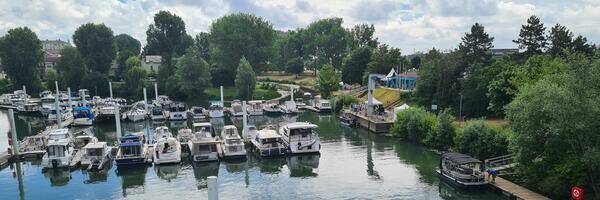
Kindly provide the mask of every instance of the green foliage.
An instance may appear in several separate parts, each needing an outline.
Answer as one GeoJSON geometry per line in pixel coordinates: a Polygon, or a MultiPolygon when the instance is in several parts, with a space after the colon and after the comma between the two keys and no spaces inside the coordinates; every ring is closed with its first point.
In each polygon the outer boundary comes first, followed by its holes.
{"type": "Polygon", "coordinates": [[[343,56],[347,50],[348,40],[350,40],[349,35],[342,26],[343,20],[342,18],[329,18],[316,21],[312,23],[305,29],[304,34],[305,41],[304,46],[305,53],[308,60],[308,68],[315,70],[327,64],[331,65],[335,69],[339,69],[341,68],[343,56]]]}
{"type": "MultiPolygon", "coordinates": [[[[82,79],[87,75],[89,70],[87,67],[83,58],[77,49],[73,47],[65,47],[61,52],[61,58],[55,67],[57,71],[61,85],[68,87],[74,88],[79,88],[82,83],[82,79]]],[[[49,82],[50,85],[54,85],[54,82],[49,82]]]]}
{"type": "Polygon", "coordinates": [[[434,104],[443,109],[453,107],[459,104],[460,97],[459,93],[460,89],[461,67],[461,55],[455,51],[448,54],[443,54],[434,49],[432,50],[424,56],[424,61],[419,72],[419,77],[416,84],[416,89],[414,93],[414,99],[417,104],[428,107],[434,104]]]}
{"type": "Polygon", "coordinates": [[[520,88],[528,84],[531,84],[536,82],[546,75],[555,74],[565,70],[565,65],[560,59],[556,58],[552,58],[548,56],[539,55],[533,56],[528,59],[525,64],[520,67],[515,71],[515,75],[511,78],[510,83],[516,88],[520,88]]]}
{"type": "Polygon", "coordinates": [[[374,38],[375,28],[373,24],[358,24],[354,26],[353,26],[351,30],[350,31],[352,38],[351,48],[353,49],[359,47],[364,47],[375,48],[377,47],[379,43],[377,38],[374,38]]]}
{"type": "Polygon", "coordinates": [[[299,58],[292,58],[287,62],[285,66],[286,66],[285,71],[289,73],[293,74],[297,76],[302,74],[304,71],[304,65],[303,61],[299,58]]]}
{"type": "Polygon", "coordinates": [[[141,67],[141,62],[139,58],[137,57],[129,57],[126,61],[124,67],[128,70],[132,68],[137,66],[141,67]]]}
{"type": "Polygon", "coordinates": [[[418,55],[411,58],[410,63],[411,61],[411,67],[416,68],[414,69],[419,69],[421,65],[422,59],[421,61],[421,56],[418,55]]]}
{"type": "Polygon", "coordinates": [[[138,97],[142,95],[142,90],[146,83],[147,74],[145,70],[140,66],[132,66],[127,72],[125,77],[124,77],[127,93],[130,98],[134,97],[138,97]]]}
{"type": "Polygon", "coordinates": [[[401,66],[407,66],[408,62],[401,54],[400,49],[388,46],[387,44],[382,44],[377,48],[373,51],[371,61],[367,66],[366,75],[373,73],[382,74],[386,74],[393,68],[401,66]]]}
{"type": "Polygon", "coordinates": [[[437,122],[435,116],[429,113],[422,108],[411,108],[400,111],[397,115],[397,118],[390,130],[391,134],[402,139],[414,142],[419,143],[423,142],[423,140],[432,129],[433,125],[437,122]]]}
{"type": "Polygon", "coordinates": [[[109,80],[107,76],[107,75],[97,72],[91,72],[82,78],[80,88],[86,88],[90,90],[94,95],[101,96],[109,96],[109,80]]]}
{"type": "Polygon", "coordinates": [[[111,29],[103,24],[99,24],[87,23],[79,26],[73,35],[73,41],[84,60],[87,66],[91,71],[100,73],[107,74],[110,68],[111,63],[116,55],[116,50],[113,33],[111,29]]]}
{"type": "Polygon", "coordinates": [[[573,33],[569,31],[566,27],[559,24],[556,24],[556,25],[552,27],[550,33],[548,37],[550,44],[548,51],[548,52],[551,56],[556,57],[563,55],[563,50],[568,49],[571,47],[573,38],[573,33]]]}
{"type": "Polygon", "coordinates": [[[115,44],[117,49],[116,60],[117,64],[119,68],[117,74],[116,72],[117,77],[124,77],[126,72],[130,69],[125,66],[127,60],[131,57],[137,57],[140,53],[141,47],[141,43],[136,39],[126,34],[120,34],[115,37],[115,44]]]}
{"type": "Polygon", "coordinates": [[[516,154],[517,170],[527,186],[537,189],[558,199],[564,199],[568,198],[570,186],[583,186],[587,193],[597,197],[600,193],[600,136],[598,132],[600,117],[600,73],[600,58],[587,58],[582,55],[567,55],[567,69],[559,73],[542,77],[539,81],[524,86],[509,105],[507,111],[507,117],[513,130],[515,130],[515,135],[511,140],[511,149],[516,154]]]}
{"type": "Polygon", "coordinates": [[[0,92],[1,94],[12,93],[14,91],[14,87],[12,82],[8,79],[4,78],[6,79],[0,79],[0,92]]]}
{"type": "MultiPolygon", "coordinates": [[[[296,72],[300,71],[299,65],[297,64],[301,63],[303,72],[304,68],[304,61],[303,57],[305,56],[304,47],[303,29],[298,29],[300,30],[286,32],[284,35],[277,37],[274,43],[274,49],[275,53],[273,59],[275,66],[275,70],[280,70],[283,66],[287,72],[291,66],[292,71],[296,72]]],[[[298,72],[293,74],[299,74],[298,72]]]]}
{"type": "Polygon", "coordinates": [[[0,58],[4,71],[13,82],[17,86],[25,85],[29,91],[37,91],[41,86],[41,82],[39,78],[38,64],[42,61],[42,45],[36,34],[27,27],[20,28],[16,28],[8,30],[7,34],[0,38],[0,58]]]}
{"type": "Polygon", "coordinates": [[[210,85],[211,76],[209,70],[209,66],[207,62],[203,60],[200,56],[199,51],[196,47],[192,47],[178,60],[176,65],[177,67],[175,75],[176,76],[179,87],[178,89],[183,93],[186,94],[188,99],[192,99],[201,97],[204,92],[205,88],[212,86],[210,85]]]}
{"type": "Polygon", "coordinates": [[[494,38],[489,36],[485,31],[483,26],[479,23],[475,23],[471,28],[471,33],[466,33],[464,37],[462,37],[462,41],[459,45],[459,49],[464,54],[464,58],[467,65],[472,65],[476,63],[480,63],[485,64],[489,63],[491,56],[491,48],[493,48],[493,42],[494,38]]]}
{"type": "Polygon", "coordinates": [[[341,94],[333,97],[332,96],[331,102],[333,110],[335,113],[339,113],[342,109],[347,108],[351,105],[353,104],[357,104],[360,102],[359,99],[351,95],[341,94]]]}
{"type": "Polygon", "coordinates": [[[486,124],[483,120],[474,120],[472,121],[467,121],[463,128],[460,129],[455,139],[457,150],[462,153],[470,155],[481,160],[508,154],[508,138],[510,133],[506,130],[486,124]]]}
{"type": "Polygon", "coordinates": [[[515,76],[518,66],[514,65],[507,59],[501,59],[503,60],[498,60],[488,67],[488,73],[490,73],[490,81],[487,87],[487,91],[486,95],[489,100],[488,110],[496,116],[500,117],[504,117],[504,108],[507,104],[511,102],[515,94],[518,89],[513,85],[511,84],[510,79],[515,76]]]}
{"type": "Polygon", "coordinates": [[[518,45],[520,49],[525,49],[525,52],[522,52],[527,56],[537,55],[541,54],[547,45],[547,39],[545,36],[545,28],[543,23],[541,23],[540,19],[533,14],[527,21],[527,25],[522,25],[519,35],[519,39],[512,41],[518,45]]]}
{"type": "MultiPolygon", "coordinates": [[[[210,55],[212,62],[218,64],[214,66],[221,68],[214,71],[222,74],[225,77],[221,80],[224,85],[233,85],[234,81],[231,77],[235,76],[237,68],[242,57],[246,59],[253,68],[253,71],[260,72],[267,67],[267,63],[269,62],[273,52],[272,48],[275,35],[272,25],[264,19],[251,14],[239,13],[221,17],[212,23],[210,33],[210,55]]],[[[216,77],[214,72],[212,77],[216,77]]]]}
{"type": "Polygon", "coordinates": [[[209,45],[210,34],[205,32],[202,32],[195,36],[194,45],[197,49],[200,56],[204,61],[210,61],[210,43],[209,45]]]}
{"type": "Polygon", "coordinates": [[[325,99],[329,98],[333,92],[339,89],[339,82],[341,81],[341,77],[340,73],[336,72],[333,67],[332,65],[327,64],[322,66],[320,70],[317,73],[317,82],[316,89],[320,92],[322,97],[325,99]]]}
{"type": "Polygon", "coordinates": [[[372,52],[369,47],[360,47],[353,50],[345,57],[342,68],[342,82],[349,84],[362,83],[362,77],[366,69],[367,64],[371,62],[371,58],[372,52]]]}
{"type": "Polygon", "coordinates": [[[450,110],[446,109],[437,115],[437,119],[433,125],[431,129],[427,134],[423,142],[428,146],[432,147],[439,150],[447,150],[454,146],[454,138],[456,134],[456,129],[454,123],[454,118],[450,110]]]}
{"type": "Polygon", "coordinates": [[[149,26],[146,32],[147,38],[146,37],[147,43],[144,49],[144,55],[161,55],[166,63],[170,66],[171,58],[184,54],[185,50],[180,47],[185,45],[187,35],[184,22],[180,17],[167,11],[160,11],[154,15],[154,23],[149,26]]]}
{"type": "Polygon", "coordinates": [[[256,82],[256,77],[251,65],[250,64],[245,58],[246,57],[242,57],[239,62],[239,66],[237,67],[237,71],[235,80],[235,84],[238,89],[238,95],[241,99],[245,100],[249,100],[252,95],[255,88],[256,82]]]}

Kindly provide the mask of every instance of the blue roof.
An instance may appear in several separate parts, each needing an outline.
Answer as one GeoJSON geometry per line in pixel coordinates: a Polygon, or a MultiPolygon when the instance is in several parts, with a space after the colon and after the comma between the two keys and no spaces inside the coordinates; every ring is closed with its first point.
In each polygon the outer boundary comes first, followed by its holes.
{"type": "Polygon", "coordinates": [[[76,111],[89,111],[92,109],[88,107],[74,107],[73,110],[76,111]]]}
{"type": "Polygon", "coordinates": [[[138,146],[142,146],[142,143],[140,142],[131,142],[127,143],[120,143],[119,146],[122,147],[138,146]]]}

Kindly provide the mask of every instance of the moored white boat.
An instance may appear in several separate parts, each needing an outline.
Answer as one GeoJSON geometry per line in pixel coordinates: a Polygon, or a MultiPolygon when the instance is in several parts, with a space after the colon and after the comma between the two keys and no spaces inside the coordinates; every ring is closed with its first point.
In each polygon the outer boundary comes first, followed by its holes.
{"type": "Polygon", "coordinates": [[[99,170],[104,168],[111,158],[110,157],[110,148],[108,147],[106,142],[91,142],[84,146],[81,150],[85,152],[81,159],[81,167],[87,167],[88,170],[94,169],[99,170]]]}
{"type": "Polygon", "coordinates": [[[93,122],[95,118],[95,116],[92,109],[88,107],[75,107],[73,108],[74,116],[74,120],[73,125],[76,126],[89,126],[93,125],[93,122]]]}
{"type": "Polygon", "coordinates": [[[128,134],[120,138],[119,145],[116,156],[115,155],[115,160],[117,167],[123,167],[127,166],[140,165],[145,163],[147,159],[147,150],[146,139],[144,133],[140,132],[138,133],[134,133],[128,134]]]}
{"type": "Polygon", "coordinates": [[[188,116],[193,120],[202,120],[206,119],[206,109],[200,106],[191,106],[193,107],[188,110],[188,116]]]}
{"type": "Polygon", "coordinates": [[[189,140],[188,145],[190,149],[190,156],[192,161],[196,162],[217,161],[219,158],[220,145],[220,141],[216,140],[214,136],[214,129],[210,123],[204,122],[206,123],[194,123],[192,128],[193,132],[193,137],[189,140]]]}
{"type": "Polygon", "coordinates": [[[235,117],[239,117],[243,115],[243,110],[242,106],[241,101],[237,100],[235,100],[231,103],[231,107],[229,111],[231,115],[231,116],[235,117]]]}
{"type": "Polygon", "coordinates": [[[223,109],[223,103],[219,101],[212,101],[210,102],[211,106],[210,104],[208,111],[209,109],[209,117],[214,118],[219,118],[224,117],[223,109]]]}
{"type": "Polygon", "coordinates": [[[254,100],[248,102],[247,111],[248,115],[252,116],[256,116],[263,115],[263,109],[262,100],[254,100]]]}
{"type": "Polygon", "coordinates": [[[151,114],[150,118],[154,121],[161,121],[166,120],[166,114],[164,110],[160,107],[155,107],[151,109],[151,114]]]}
{"type": "Polygon", "coordinates": [[[68,167],[73,155],[74,151],[73,146],[72,148],[71,138],[69,134],[68,129],[56,129],[48,134],[48,143],[46,147],[46,152],[42,159],[42,166],[44,170],[49,169],[54,169],[68,167]]]}
{"type": "Polygon", "coordinates": [[[321,147],[320,143],[320,139],[317,133],[314,129],[318,128],[317,125],[306,122],[294,122],[283,125],[279,130],[279,133],[282,137],[285,145],[289,151],[288,153],[296,154],[301,153],[315,153],[319,152],[321,147]]]}
{"type": "Polygon", "coordinates": [[[256,152],[262,157],[269,157],[282,156],[286,154],[287,150],[283,142],[281,135],[279,135],[275,129],[267,127],[254,133],[250,133],[249,136],[252,145],[256,152]]]}
{"type": "Polygon", "coordinates": [[[180,120],[187,120],[187,109],[185,104],[183,103],[173,103],[169,108],[169,120],[175,121],[180,120]]]}
{"type": "Polygon", "coordinates": [[[223,144],[221,145],[224,159],[246,159],[246,152],[244,144],[240,136],[236,127],[232,125],[225,125],[221,133],[221,137],[223,144]]]}
{"type": "Polygon", "coordinates": [[[181,146],[179,142],[172,134],[168,128],[164,126],[160,126],[162,127],[158,127],[154,130],[153,137],[154,145],[153,156],[153,160],[154,164],[162,164],[177,163],[181,162],[181,146]]]}

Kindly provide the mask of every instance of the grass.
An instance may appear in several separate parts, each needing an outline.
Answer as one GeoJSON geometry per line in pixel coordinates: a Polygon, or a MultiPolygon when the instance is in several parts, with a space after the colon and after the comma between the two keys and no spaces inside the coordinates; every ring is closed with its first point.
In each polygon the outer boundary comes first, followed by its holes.
{"type": "Polygon", "coordinates": [[[314,88],[314,87],[316,83],[316,77],[312,74],[304,74],[300,76],[296,77],[295,75],[279,74],[268,74],[270,75],[265,75],[257,76],[257,80],[268,80],[282,82],[288,82],[295,83],[295,84],[309,88],[314,88]]]}
{"type": "MultiPolygon", "coordinates": [[[[398,100],[400,100],[400,104],[401,104],[405,101],[401,99],[400,99],[399,92],[399,91],[395,89],[385,88],[378,88],[374,90],[373,94],[374,98],[383,103],[384,107],[386,107],[392,103],[398,100]]],[[[360,98],[361,102],[366,101],[368,97],[367,94],[360,98]]]]}

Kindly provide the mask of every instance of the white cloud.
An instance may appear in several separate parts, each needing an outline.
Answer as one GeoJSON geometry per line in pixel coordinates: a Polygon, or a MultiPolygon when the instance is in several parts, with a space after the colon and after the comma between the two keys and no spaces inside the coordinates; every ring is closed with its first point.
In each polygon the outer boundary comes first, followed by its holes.
{"type": "Polygon", "coordinates": [[[591,43],[600,43],[600,1],[594,0],[559,1],[525,0],[380,0],[373,1],[367,0],[348,1],[344,0],[330,0],[326,1],[314,0],[207,0],[197,1],[175,0],[117,0],[95,1],[67,0],[23,1],[0,0],[0,35],[5,34],[7,30],[21,26],[27,26],[36,32],[41,39],[57,39],[70,40],[73,32],[79,25],[90,22],[103,23],[112,28],[115,34],[127,33],[145,43],[145,32],[148,26],[153,20],[153,15],[160,10],[167,10],[181,17],[185,22],[189,34],[194,35],[203,31],[208,31],[213,20],[230,13],[241,12],[252,13],[270,21],[276,29],[286,30],[303,27],[315,20],[328,17],[344,17],[344,26],[349,27],[358,23],[373,23],[376,27],[376,36],[383,42],[402,49],[405,54],[415,51],[424,51],[433,47],[444,49],[455,48],[464,34],[474,22],[482,23],[490,35],[495,37],[495,46],[501,48],[515,47],[511,40],[516,38],[521,26],[531,14],[537,14],[548,27],[558,23],[566,26],[574,32],[586,36],[591,43]]]}

